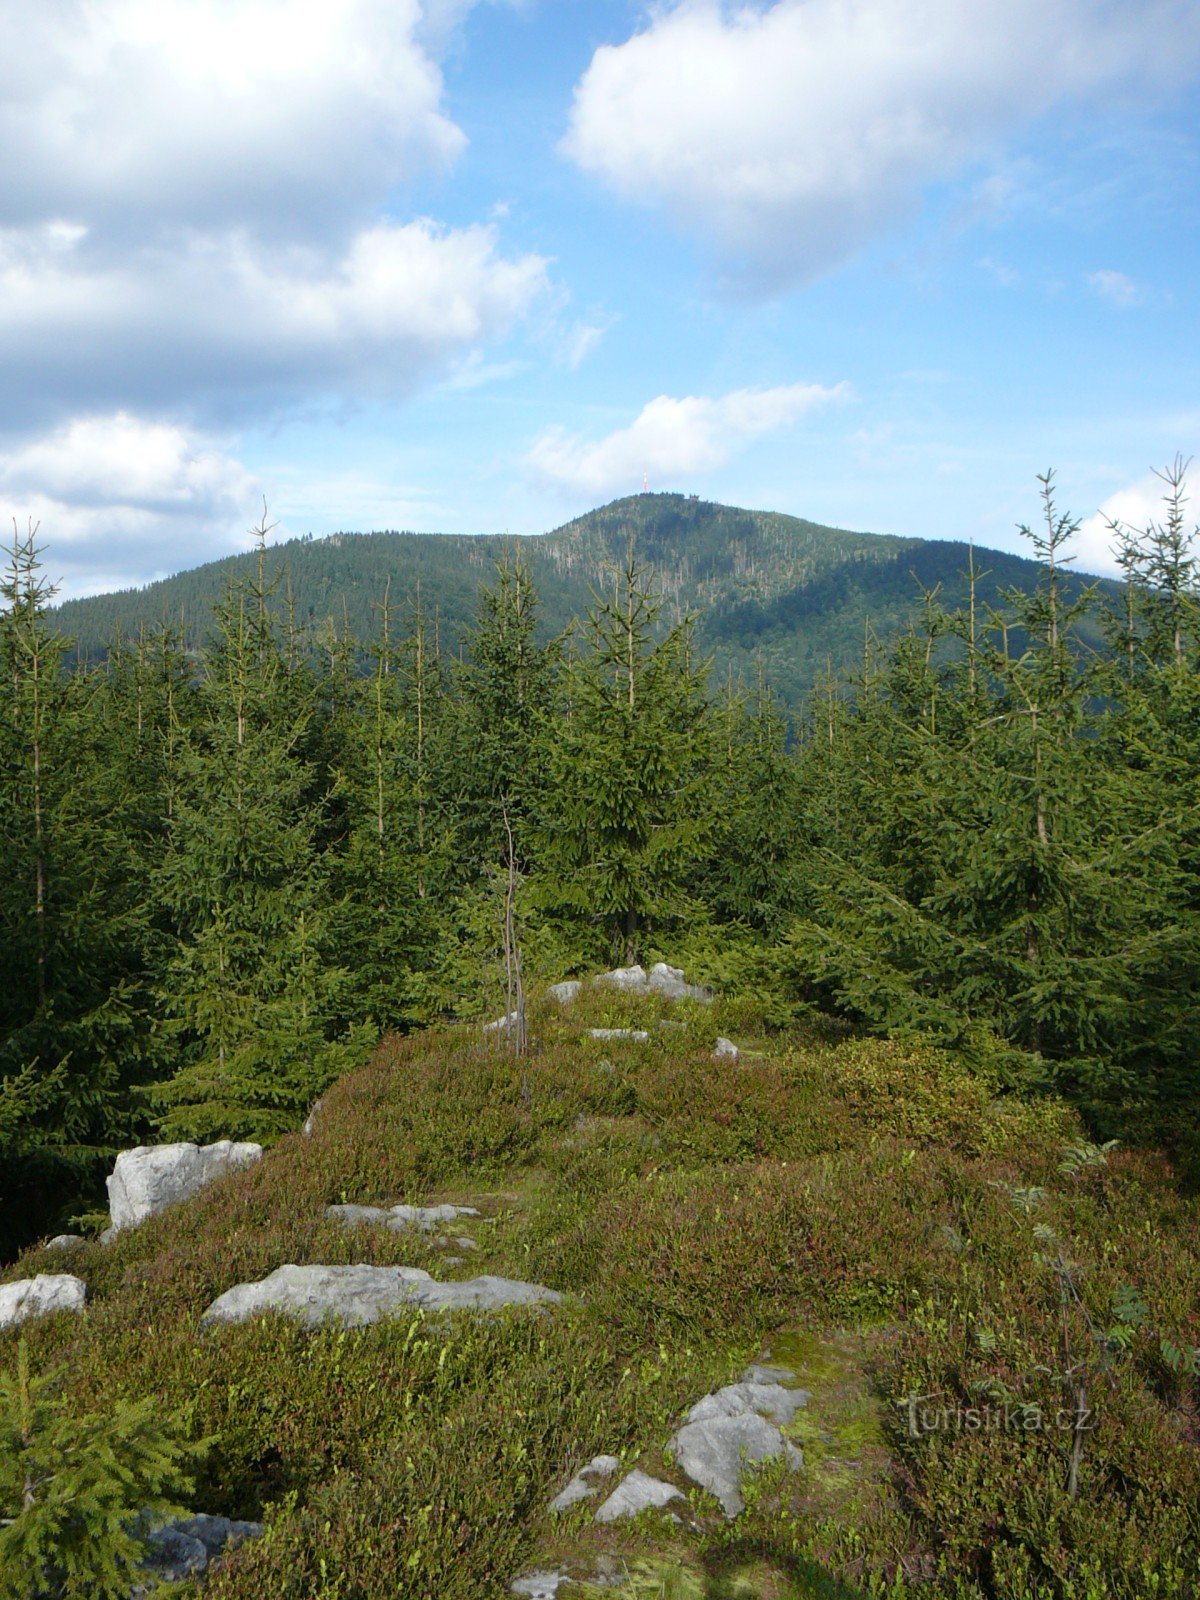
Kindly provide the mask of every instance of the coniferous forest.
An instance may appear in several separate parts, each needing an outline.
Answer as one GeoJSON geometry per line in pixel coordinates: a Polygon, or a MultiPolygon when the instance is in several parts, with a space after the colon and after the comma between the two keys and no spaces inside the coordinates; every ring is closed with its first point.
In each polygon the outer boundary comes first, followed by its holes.
{"type": "Polygon", "coordinates": [[[1026,532],[1041,573],[1035,586],[984,603],[972,570],[961,610],[918,595],[910,629],[886,649],[867,641],[856,672],[821,682],[799,715],[785,714],[767,682],[712,681],[689,619],[672,624],[633,540],[586,615],[546,642],[535,585],[517,554],[498,563],[461,651],[449,658],[421,594],[378,593],[369,638],[301,625],[265,559],[229,583],[199,649],[162,627],[112,639],[100,664],[71,664],[34,528],[9,549],[0,620],[0,800],[5,866],[0,888],[0,1250],[6,1255],[65,1221],[98,1212],[114,1152],[144,1140],[276,1137],[301,1123],[315,1098],[380,1039],[444,1017],[484,1017],[505,999],[505,925],[518,930],[524,971],[547,980],[665,953],[705,981],[755,993],[776,1022],[819,1014],[846,1028],[947,1047],[1018,1096],[1051,1091],[1077,1106],[1097,1138],[1168,1144],[1185,1173],[1195,1171],[1200,1009],[1200,606],[1182,463],[1174,465],[1158,524],[1121,533],[1121,591],[1089,589],[1070,576],[1071,523],[1044,479],[1041,515],[1026,532]]]}

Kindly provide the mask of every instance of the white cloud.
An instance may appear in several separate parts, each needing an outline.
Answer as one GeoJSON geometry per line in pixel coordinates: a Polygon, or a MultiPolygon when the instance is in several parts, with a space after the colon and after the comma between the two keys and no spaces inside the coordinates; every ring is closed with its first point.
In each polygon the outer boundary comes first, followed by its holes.
{"type": "Polygon", "coordinates": [[[564,153],[627,199],[662,204],[678,222],[707,241],[730,267],[762,288],[802,281],[840,264],[869,239],[915,212],[925,186],[997,154],[1004,140],[1060,102],[1129,90],[1151,95],[1195,70],[1200,57],[1200,11],[1183,0],[1144,0],[1134,8],[1093,0],[822,0],[779,0],[770,6],[679,0],[625,44],[599,48],[576,90],[564,153]]]}
{"type": "Polygon", "coordinates": [[[544,294],[548,268],[542,257],[504,250],[495,225],[445,227],[427,219],[397,220],[403,184],[416,174],[443,173],[465,149],[466,138],[445,110],[439,59],[473,0],[0,0],[0,370],[0,508],[39,519],[75,590],[90,569],[89,588],[132,582],[235,548],[258,497],[247,471],[204,431],[300,405],[402,397],[451,373],[502,370],[484,356],[544,294]]]}
{"type": "Polygon", "coordinates": [[[1094,292],[1102,299],[1119,308],[1126,308],[1138,303],[1141,297],[1138,287],[1126,274],[1114,270],[1102,269],[1089,274],[1087,280],[1094,292]]]}
{"type": "Polygon", "coordinates": [[[646,473],[656,488],[688,482],[723,465],[740,445],[790,425],[815,408],[850,395],[848,385],[800,384],[762,389],[743,389],[718,398],[660,396],[648,403],[631,425],[594,442],[552,427],[535,442],[526,459],[528,466],[545,482],[573,492],[599,497],[622,492],[633,493],[646,473]]]}
{"type": "Polygon", "coordinates": [[[1157,472],[1151,472],[1117,490],[1104,501],[1096,513],[1082,521],[1074,547],[1081,570],[1109,574],[1119,573],[1115,555],[1115,543],[1110,524],[1115,522],[1138,533],[1164,520],[1165,481],[1157,472]]]}
{"type": "Polygon", "coordinates": [[[465,137],[441,109],[441,73],[417,37],[423,17],[419,0],[52,0],[4,0],[4,49],[0,56],[0,218],[18,226],[60,217],[87,221],[111,236],[166,223],[191,228],[251,224],[286,237],[325,229],[332,215],[354,218],[414,170],[450,163],[465,146],[465,137]]]}
{"type": "Polygon", "coordinates": [[[248,396],[279,399],[336,389],[403,396],[472,350],[504,334],[546,287],[546,263],[533,255],[505,258],[489,225],[447,230],[424,220],[406,224],[381,223],[354,234],[336,256],[305,245],[271,249],[238,232],[193,237],[177,248],[145,247],[112,264],[93,258],[82,235],[60,228],[0,232],[0,362],[8,375],[0,418],[14,426],[22,416],[53,418],[64,410],[167,404],[184,392],[190,407],[222,413],[236,411],[248,396]]]}
{"type": "Polygon", "coordinates": [[[174,425],[121,413],[83,418],[0,454],[0,507],[23,528],[28,520],[40,525],[40,537],[46,548],[45,569],[52,582],[62,578],[64,596],[135,585],[245,547],[244,531],[261,511],[262,487],[246,469],[217,444],[174,425]]]}
{"type": "Polygon", "coordinates": [[[608,329],[609,323],[596,323],[578,322],[564,331],[559,360],[572,371],[576,371],[601,343],[608,329]]]}

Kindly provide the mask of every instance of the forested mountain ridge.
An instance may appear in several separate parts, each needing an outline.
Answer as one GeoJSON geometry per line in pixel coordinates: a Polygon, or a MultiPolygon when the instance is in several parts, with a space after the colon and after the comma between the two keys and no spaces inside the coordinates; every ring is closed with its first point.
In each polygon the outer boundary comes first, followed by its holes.
{"type": "MultiPolygon", "coordinates": [[[[940,588],[940,600],[951,608],[965,603],[970,549],[962,542],[921,540],[832,528],[788,515],[730,507],[677,494],[645,494],[622,498],[540,536],[452,535],[405,532],[337,533],[321,540],[295,539],[270,547],[269,566],[290,598],[298,626],[314,637],[331,623],[363,640],[378,633],[380,603],[389,584],[392,603],[419,598],[427,614],[437,618],[441,647],[453,654],[468,631],[480,589],[505,553],[518,550],[542,596],[542,637],[561,633],[586,610],[594,589],[607,585],[631,537],[667,601],[667,620],[695,613],[698,642],[720,675],[731,669],[749,679],[762,661],[774,690],[796,707],[822,672],[850,670],[861,660],[867,629],[882,643],[902,630],[925,593],[940,588]]],[[[247,574],[256,556],[248,553],[219,560],[137,589],[62,603],[56,617],[84,661],[100,658],[117,632],[132,635],[166,621],[178,627],[191,645],[199,644],[228,581],[247,574]]],[[[996,551],[976,551],[980,605],[998,604],[1002,588],[1030,589],[1037,579],[1035,562],[996,551]]]]}

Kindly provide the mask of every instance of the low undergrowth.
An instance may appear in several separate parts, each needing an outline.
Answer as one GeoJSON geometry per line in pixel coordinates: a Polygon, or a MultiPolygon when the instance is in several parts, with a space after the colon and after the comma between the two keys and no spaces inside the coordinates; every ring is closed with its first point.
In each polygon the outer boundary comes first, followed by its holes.
{"type": "MultiPolygon", "coordinates": [[[[384,1046],[327,1094],[310,1137],[286,1136],[262,1163],[105,1247],[29,1252],[5,1277],[71,1269],[88,1281],[89,1311],[27,1325],[35,1369],[62,1367],[70,1400],[83,1412],[148,1397],[210,1445],[197,1473],[196,1509],[266,1519],[267,1533],[208,1578],[205,1594],[225,1600],[468,1600],[501,1594],[521,1567],[558,1559],[627,1576],[626,1593],[767,1596],[937,1594],[968,1600],[1135,1600],[1200,1593],[1197,1207],[1157,1156],[1095,1149],[1060,1102],[1019,1102],[933,1050],[762,1029],[755,1014],[586,991],[570,1012],[535,1008],[531,1056],[518,1061],[473,1029],[442,1029],[384,1046]],[[596,1530],[585,1511],[551,1520],[543,1508],[576,1466],[602,1451],[653,1464],[685,1406],[773,1344],[815,1391],[799,1425],[809,1464],[794,1478],[764,1473],[734,1525],[697,1493],[683,1522],[596,1530]],[[278,1317],[206,1332],[198,1320],[217,1293],[289,1262],[420,1264],[445,1277],[496,1271],[566,1291],[563,1307],[485,1317],[404,1315],[370,1329],[304,1332],[278,1317]],[[455,1266],[424,1236],[328,1222],[325,1205],[448,1199],[476,1204],[483,1216],[464,1225],[478,1248],[455,1266]],[[590,1039],[587,1026],[650,1026],[650,1044],[590,1039]],[[736,1063],[712,1059],[714,1033],[736,1030],[745,1052],[736,1063]],[[853,1351],[853,1381],[821,1368],[840,1352],[853,1351]]],[[[0,1364],[12,1366],[16,1337],[0,1335],[0,1364]]]]}

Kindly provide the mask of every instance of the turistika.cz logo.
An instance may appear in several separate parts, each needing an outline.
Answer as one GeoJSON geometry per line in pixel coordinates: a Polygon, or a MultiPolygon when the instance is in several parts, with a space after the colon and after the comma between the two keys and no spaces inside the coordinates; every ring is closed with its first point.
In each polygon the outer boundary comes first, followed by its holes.
{"type": "Polygon", "coordinates": [[[1096,1425],[1095,1411],[1088,1407],[1065,1407],[1049,1409],[1034,1403],[1010,1402],[988,1402],[974,1406],[946,1403],[940,1394],[906,1396],[893,1402],[906,1416],[910,1437],[917,1438],[936,1432],[1003,1433],[1035,1433],[1053,1430],[1073,1433],[1092,1431],[1096,1425]]]}

